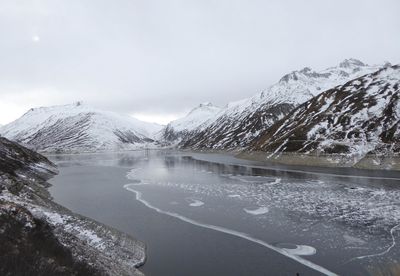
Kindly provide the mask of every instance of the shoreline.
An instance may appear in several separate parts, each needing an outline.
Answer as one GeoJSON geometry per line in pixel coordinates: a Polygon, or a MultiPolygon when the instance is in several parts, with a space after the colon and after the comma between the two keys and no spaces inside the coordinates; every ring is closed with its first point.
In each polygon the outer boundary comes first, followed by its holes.
{"type": "Polygon", "coordinates": [[[363,178],[372,179],[400,181],[400,171],[396,170],[369,169],[350,167],[344,167],[301,165],[291,165],[280,163],[239,157],[233,153],[216,152],[184,151],[181,153],[183,153],[198,161],[203,161],[219,163],[222,162],[225,164],[241,166],[260,169],[281,171],[286,172],[301,173],[332,176],[350,178],[348,177],[361,179],[363,178]],[[227,156],[229,160],[226,159],[227,156]]]}
{"type": "Polygon", "coordinates": [[[174,150],[188,153],[211,154],[222,154],[234,157],[238,159],[250,161],[261,162],[266,166],[273,165],[298,166],[312,168],[341,168],[345,169],[350,168],[363,170],[386,171],[400,171],[400,155],[387,156],[372,154],[365,155],[356,159],[355,158],[345,154],[321,154],[317,155],[293,152],[280,152],[276,154],[270,152],[252,151],[244,151],[239,149],[231,150],[223,150],[203,149],[199,150],[185,149],[174,149],[174,150]]]}
{"type": "Polygon", "coordinates": [[[34,274],[47,274],[51,271],[53,275],[69,275],[83,273],[83,275],[145,275],[137,268],[144,265],[146,261],[146,244],[125,233],[87,217],[78,214],[55,202],[48,189],[51,185],[48,181],[59,173],[56,165],[43,156],[8,140],[4,139],[0,141],[1,166],[0,171],[0,238],[3,248],[0,253],[4,263],[0,268],[0,274],[19,274],[18,270],[30,271],[34,274]]]}
{"type": "Polygon", "coordinates": [[[395,171],[400,171],[400,156],[379,156],[372,154],[368,154],[358,159],[347,155],[336,154],[318,155],[286,152],[271,156],[274,153],[262,152],[241,152],[235,155],[235,157],[246,160],[256,161],[282,165],[330,168],[352,168],[364,170],[395,171]]]}
{"type": "Polygon", "coordinates": [[[239,149],[231,150],[222,150],[204,149],[200,150],[186,149],[182,149],[171,147],[143,148],[125,150],[111,151],[101,151],[65,152],[60,153],[52,152],[38,152],[46,156],[85,155],[118,154],[122,154],[131,152],[150,151],[173,151],[186,153],[215,154],[222,154],[244,160],[261,162],[265,165],[275,165],[296,166],[326,168],[351,168],[364,170],[385,171],[400,171],[400,155],[387,156],[370,154],[360,157],[353,157],[343,154],[323,154],[317,155],[292,152],[281,152],[278,154],[268,152],[252,151],[245,152],[239,149]]]}

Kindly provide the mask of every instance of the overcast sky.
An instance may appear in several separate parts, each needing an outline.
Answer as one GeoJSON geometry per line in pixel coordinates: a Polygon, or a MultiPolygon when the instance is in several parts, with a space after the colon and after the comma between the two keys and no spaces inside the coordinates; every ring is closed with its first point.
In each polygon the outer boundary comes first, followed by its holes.
{"type": "Polygon", "coordinates": [[[0,0],[0,124],[5,124],[19,117],[31,107],[70,103],[79,100],[95,107],[130,114],[153,121],[163,122],[181,115],[202,102],[210,102],[222,106],[228,102],[251,96],[277,81],[285,73],[308,66],[318,70],[337,64],[345,58],[354,57],[367,63],[400,62],[400,0],[394,0],[291,0],[195,0],[0,0]]]}

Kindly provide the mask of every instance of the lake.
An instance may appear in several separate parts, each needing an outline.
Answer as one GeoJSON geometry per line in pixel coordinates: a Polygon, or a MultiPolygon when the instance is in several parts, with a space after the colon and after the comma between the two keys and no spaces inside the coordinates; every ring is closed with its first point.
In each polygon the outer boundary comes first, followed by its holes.
{"type": "Polygon", "coordinates": [[[145,242],[147,246],[147,262],[141,269],[147,275],[169,275],[173,276],[204,275],[365,275],[399,269],[400,251],[396,243],[400,231],[400,189],[400,174],[396,172],[363,171],[354,169],[335,169],[288,167],[241,160],[229,155],[192,153],[166,150],[148,151],[116,153],[69,155],[54,155],[48,157],[59,166],[60,174],[52,179],[50,191],[55,201],[78,213],[113,227],[145,242]]]}

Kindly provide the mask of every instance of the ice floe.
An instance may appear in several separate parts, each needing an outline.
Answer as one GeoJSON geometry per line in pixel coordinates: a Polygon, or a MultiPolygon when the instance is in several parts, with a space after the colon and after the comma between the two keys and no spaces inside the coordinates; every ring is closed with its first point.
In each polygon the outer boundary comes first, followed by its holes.
{"type": "Polygon", "coordinates": [[[276,178],[273,182],[267,183],[265,183],[265,185],[270,186],[275,185],[281,183],[282,179],[280,178],[276,178]]]}
{"type": "Polygon", "coordinates": [[[196,199],[187,199],[192,202],[189,204],[189,206],[194,207],[199,207],[205,204],[204,203],[204,202],[201,201],[196,199]]]}
{"type": "Polygon", "coordinates": [[[317,250],[314,247],[306,245],[299,245],[287,243],[282,243],[277,245],[285,251],[291,254],[301,256],[308,256],[316,254],[317,250]]]}
{"type": "Polygon", "coordinates": [[[343,237],[346,243],[352,245],[361,245],[366,244],[366,240],[365,242],[364,240],[357,237],[352,236],[348,234],[344,234],[343,237]]]}
{"type": "MultiPolygon", "coordinates": [[[[213,225],[197,221],[174,212],[163,210],[153,205],[149,202],[144,199],[141,192],[135,189],[136,186],[144,185],[138,180],[132,178],[132,174],[127,177],[137,182],[124,185],[124,188],[129,191],[134,193],[136,199],[147,207],[159,213],[173,217],[196,226],[213,230],[224,233],[244,239],[249,241],[263,246],[267,248],[283,255],[287,257],[321,273],[325,275],[336,275],[336,274],[325,268],[308,260],[302,258],[299,254],[295,254],[285,249],[274,246],[260,239],[253,237],[246,233],[226,228],[222,226],[213,225]]],[[[309,253],[311,249],[307,248],[301,248],[295,253],[309,253]]]]}
{"type": "Polygon", "coordinates": [[[253,215],[260,215],[265,214],[269,212],[269,208],[264,206],[262,207],[260,207],[256,209],[250,209],[244,208],[243,210],[247,213],[253,215]]]}

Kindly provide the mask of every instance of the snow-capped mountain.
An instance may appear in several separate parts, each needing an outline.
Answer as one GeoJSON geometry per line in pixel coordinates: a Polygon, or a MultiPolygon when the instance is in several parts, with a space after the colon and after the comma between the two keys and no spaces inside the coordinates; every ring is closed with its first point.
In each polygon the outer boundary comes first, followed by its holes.
{"type": "Polygon", "coordinates": [[[36,150],[50,152],[75,152],[90,151],[131,149],[144,146],[148,143],[152,143],[154,134],[161,129],[161,126],[140,121],[127,115],[121,115],[111,112],[98,110],[78,102],[74,104],[58,106],[34,108],[30,110],[20,118],[13,122],[0,128],[0,134],[5,137],[11,140],[16,141],[36,150]]]}
{"type": "Polygon", "coordinates": [[[202,126],[206,124],[210,120],[214,118],[217,113],[222,109],[209,103],[203,103],[198,106],[192,110],[184,117],[171,122],[162,130],[162,139],[166,142],[178,142],[186,137],[190,137],[195,129],[198,131],[202,129],[202,126]]]}
{"type": "Polygon", "coordinates": [[[318,73],[307,67],[301,70],[292,72],[282,77],[279,82],[271,86],[262,92],[250,98],[229,104],[216,115],[214,119],[208,121],[206,126],[203,125],[198,131],[194,131],[195,135],[192,135],[184,139],[180,144],[183,148],[206,149],[237,149],[246,147],[252,142],[254,138],[266,131],[269,127],[289,113],[295,107],[322,92],[328,89],[345,83],[350,80],[378,70],[381,66],[372,66],[365,64],[358,60],[354,59],[349,59],[342,62],[337,66],[326,69],[318,73]]]}
{"type": "Polygon", "coordinates": [[[253,150],[270,152],[274,155],[278,155],[282,152],[291,152],[340,154],[354,157],[355,163],[369,153],[386,155],[400,152],[400,65],[385,67],[376,72],[360,77],[324,92],[297,107],[287,116],[272,126],[265,134],[258,137],[249,149],[253,150]]]}

